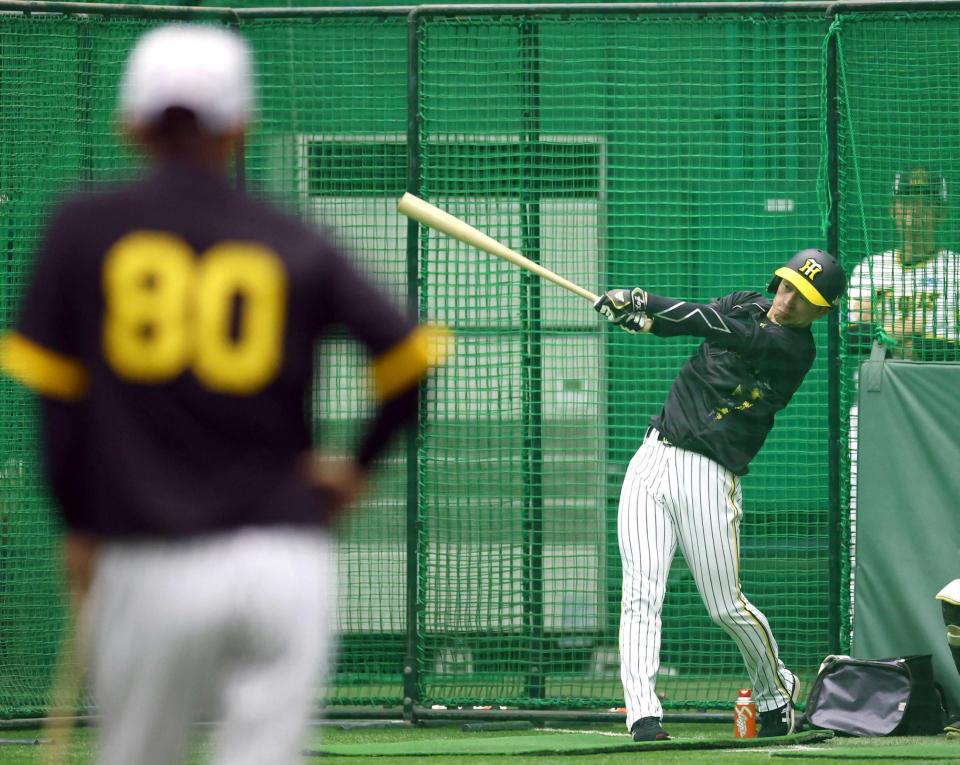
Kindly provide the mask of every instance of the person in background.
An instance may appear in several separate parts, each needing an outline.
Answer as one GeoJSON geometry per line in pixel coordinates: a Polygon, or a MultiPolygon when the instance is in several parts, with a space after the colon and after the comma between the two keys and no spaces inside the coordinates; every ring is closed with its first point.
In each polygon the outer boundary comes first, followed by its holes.
{"type": "Polygon", "coordinates": [[[848,338],[867,350],[876,330],[883,330],[895,343],[891,355],[903,359],[952,361],[958,359],[958,313],[960,309],[960,257],[953,251],[943,248],[939,242],[940,232],[947,216],[947,185],[944,177],[920,167],[909,172],[896,172],[893,181],[890,213],[897,233],[897,247],[866,258],[852,270],[848,295],[848,338]]]}
{"type": "MultiPolygon", "coordinates": [[[[960,357],[960,336],[957,329],[960,312],[960,255],[941,246],[940,235],[948,214],[948,190],[945,177],[921,167],[905,172],[896,172],[892,182],[890,212],[896,232],[896,247],[866,258],[853,269],[848,292],[848,324],[846,334],[848,352],[853,357],[867,355],[875,339],[882,338],[888,347],[886,352],[894,358],[916,361],[957,361],[960,357]]],[[[859,426],[858,407],[855,402],[850,408],[848,437],[850,472],[850,564],[853,569],[856,559],[856,521],[858,466],[857,456],[859,426]]],[[[850,593],[852,598],[854,585],[851,580],[850,593]]]]}

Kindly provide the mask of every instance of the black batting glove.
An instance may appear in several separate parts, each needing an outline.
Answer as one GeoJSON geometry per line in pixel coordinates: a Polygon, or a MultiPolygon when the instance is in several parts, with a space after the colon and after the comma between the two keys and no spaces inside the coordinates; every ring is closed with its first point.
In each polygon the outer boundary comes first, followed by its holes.
{"type": "Polygon", "coordinates": [[[632,333],[641,333],[647,322],[646,309],[647,293],[639,287],[631,290],[617,289],[608,291],[599,297],[593,305],[596,311],[607,318],[612,323],[625,331],[632,333]]]}

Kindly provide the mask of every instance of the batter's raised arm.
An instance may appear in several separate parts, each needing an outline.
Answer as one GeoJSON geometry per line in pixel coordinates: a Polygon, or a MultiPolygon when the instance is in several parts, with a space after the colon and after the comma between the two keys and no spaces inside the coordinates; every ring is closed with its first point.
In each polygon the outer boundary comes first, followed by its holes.
{"type": "Polygon", "coordinates": [[[761,300],[759,293],[736,293],[723,300],[705,304],[653,294],[639,288],[628,290],[613,290],[605,294],[598,303],[597,310],[621,328],[632,327],[634,332],[649,332],[661,337],[692,336],[704,338],[724,347],[752,356],[763,356],[789,342],[789,338],[775,322],[756,319],[757,313],[766,314],[770,301],[752,302],[750,296],[761,300]],[[624,293],[631,297],[631,308],[627,315],[610,317],[604,310],[607,306],[601,304],[605,297],[624,293]],[[733,303],[729,298],[741,297],[745,298],[743,303],[733,303]],[[753,307],[754,311],[743,311],[746,305],[753,307]]]}
{"type": "Polygon", "coordinates": [[[649,332],[664,337],[682,335],[701,337],[716,344],[745,355],[757,358],[780,352],[792,344],[794,330],[805,330],[813,321],[824,316],[837,301],[845,289],[845,277],[836,259],[822,250],[808,249],[797,253],[782,267],[776,270],[768,288],[775,295],[772,303],[755,292],[735,292],[719,300],[704,304],[654,294],[640,288],[611,290],[602,295],[594,305],[595,309],[617,326],[632,332],[649,332]]]}
{"type": "Polygon", "coordinates": [[[754,318],[758,310],[766,315],[770,306],[769,301],[763,301],[759,294],[754,293],[754,300],[733,303],[728,300],[716,301],[705,304],[648,293],[647,312],[652,322],[650,332],[661,337],[684,335],[705,338],[730,349],[747,353],[762,353],[772,346],[780,346],[786,339],[781,327],[771,319],[766,320],[754,318]],[[758,309],[751,312],[743,309],[758,309]]]}

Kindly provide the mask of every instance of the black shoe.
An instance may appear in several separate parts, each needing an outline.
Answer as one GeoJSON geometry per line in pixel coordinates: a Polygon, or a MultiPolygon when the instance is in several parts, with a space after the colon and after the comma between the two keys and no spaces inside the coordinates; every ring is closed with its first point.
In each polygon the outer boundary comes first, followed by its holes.
{"type": "Polygon", "coordinates": [[[642,718],[636,721],[631,728],[631,732],[634,742],[669,740],[671,736],[662,728],[660,718],[650,716],[642,718]]]}
{"type": "Polygon", "coordinates": [[[758,718],[761,726],[757,738],[785,736],[794,733],[796,729],[795,709],[791,702],[783,707],[758,714],[758,718]]]}
{"type": "Polygon", "coordinates": [[[945,726],[944,731],[948,737],[955,738],[960,737],[960,717],[958,719],[950,723],[945,726]]]}
{"type": "Polygon", "coordinates": [[[785,736],[793,734],[797,729],[797,719],[795,707],[795,703],[799,695],[800,686],[798,678],[794,677],[794,683],[791,690],[790,699],[786,705],[777,709],[759,713],[758,718],[761,727],[757,738],[785,736]]]}

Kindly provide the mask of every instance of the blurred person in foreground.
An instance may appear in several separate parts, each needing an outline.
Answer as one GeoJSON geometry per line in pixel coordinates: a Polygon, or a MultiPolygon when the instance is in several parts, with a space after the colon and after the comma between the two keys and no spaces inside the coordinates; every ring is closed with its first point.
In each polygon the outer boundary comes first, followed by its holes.
{"type": "Polygon", "coordinates": [[[41,396],[44,467],[66,528],[65,561],[74,598],[85,601],[93,688],[101,720],[101,762],[105,765],[164,765],[185,759],[192,722],[210,713],[219,721],[213,762],[232,765],[282,765],[299,762],[309,716],[331,649],[338,572],[331,522],[361,491],[372,462],[416,413],[420,383],[435,359],[441,333],[414,324],[369,284],[327,237],[233,188],[226,175],[253,109],[251,55],[242,37],[214,27],[173,25],[145,33],[129,56],[121,86],[120,111],[126,135],[149,160],[150,172],[140,181],[70,198],[58,208],[48,226],[16,327],[0,340],[0,365],[41,396]],[[352,458],[333,465],[314,454],[306,414],[314,371],[315,342],[337,324],[369,349],[379,404],[352,458]]]}

